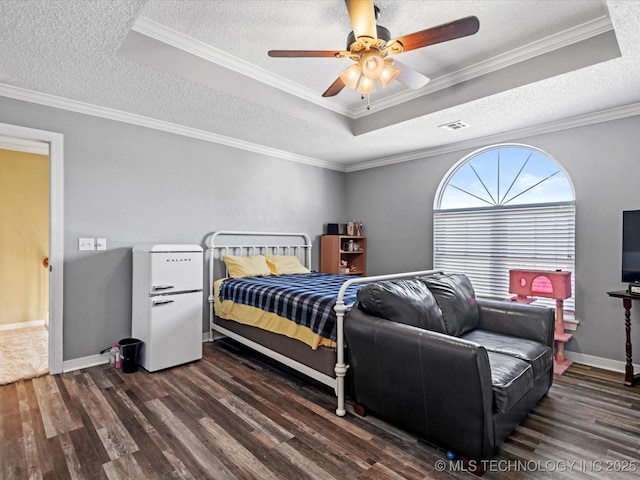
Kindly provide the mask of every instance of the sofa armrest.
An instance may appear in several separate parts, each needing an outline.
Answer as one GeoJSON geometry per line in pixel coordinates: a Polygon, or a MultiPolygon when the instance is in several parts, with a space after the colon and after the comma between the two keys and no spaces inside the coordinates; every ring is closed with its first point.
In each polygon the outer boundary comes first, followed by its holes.
{"type": "Polygon", "coordinates": [[[354,308],[346,317],[344,329],[348,350],[354,401],[385,417],[392,418],[402,427],[421,434],[441,445],[452,449],[471,458],[482,458],[492,455],[494,450],[493,411],[493,393],[488,355],[484,348],[473,342],[372,316],[354,308]]]}
{"type": "Polygon", "coordinates": [[[537,341],[553,348],[553,342],[555,326],[555,310],[549,307],[537,305],[482,299],[477,300],[480,313],[480,321],[479,328],[501,334],[537,341]]]}

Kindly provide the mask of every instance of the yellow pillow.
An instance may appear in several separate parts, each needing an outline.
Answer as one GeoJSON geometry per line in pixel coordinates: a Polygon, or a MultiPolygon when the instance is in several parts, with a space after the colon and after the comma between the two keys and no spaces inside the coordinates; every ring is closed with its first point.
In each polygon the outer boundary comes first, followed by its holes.
{"type": "Polygon", "coordinates": [[[310,273],[310,270],[303,266],[297,256],[289,255],[279,255],[265,254],[266,261],[272,274],[287,274],[310,273]]]}
{"type": "Polygon", "coordinates": [[[271,272],[264,256],[260,255],[250,256],[231,256],[225,255],[223,258],[229,276],[235,278],[251,276],[270,275],[271,272]]]}

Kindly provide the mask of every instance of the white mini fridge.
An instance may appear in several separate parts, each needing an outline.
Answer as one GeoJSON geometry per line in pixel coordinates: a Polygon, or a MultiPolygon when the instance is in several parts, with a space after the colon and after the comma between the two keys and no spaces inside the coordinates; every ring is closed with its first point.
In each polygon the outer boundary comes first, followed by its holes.
{"type": "Polygon", "coordinates": [[[141,350],[139,364],[148,371],[152,372],[196,360],[202,358],[203,269],[203,249],[198,245],[155,244],[156,245],[137,245],[133,247],[132,310],[132,336],[144,342],[141,350]]]}

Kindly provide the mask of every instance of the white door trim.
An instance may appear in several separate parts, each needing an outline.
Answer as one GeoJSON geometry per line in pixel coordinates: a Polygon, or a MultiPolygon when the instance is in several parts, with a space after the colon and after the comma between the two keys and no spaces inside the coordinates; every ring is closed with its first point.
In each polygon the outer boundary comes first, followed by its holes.
{"type": "Polygon", "coordinates": [[[49,281],[49,373],[54,374],[61,373],[63,369],[63,276],[64,254],[64,221],[63,135],[59,133],[0,123],[0,135],[28,140],[44,142],[49,144],[50,184],[50,234],[49,257],[50,272],[49,281]]]}

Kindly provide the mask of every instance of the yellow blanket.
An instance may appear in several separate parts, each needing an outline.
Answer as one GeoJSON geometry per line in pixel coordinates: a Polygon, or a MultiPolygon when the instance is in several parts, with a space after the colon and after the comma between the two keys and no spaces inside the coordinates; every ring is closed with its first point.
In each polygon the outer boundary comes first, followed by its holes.
{"type": "Polygon", "coordinates": [[[335,348],[335,342],[329,339],[322,337],[311,330],[307,327],[299,325],[288,319],[252,306],[234,303],[230,300],[221,301],[219,296],[220,286],[225,279],[219,279],[214,282],[214,311],[217,316],[224,319],[236,321],[243,324],[260,328],[274,333],[281,334],[305,343],[315,350],[320,346],[335,348]]]}

